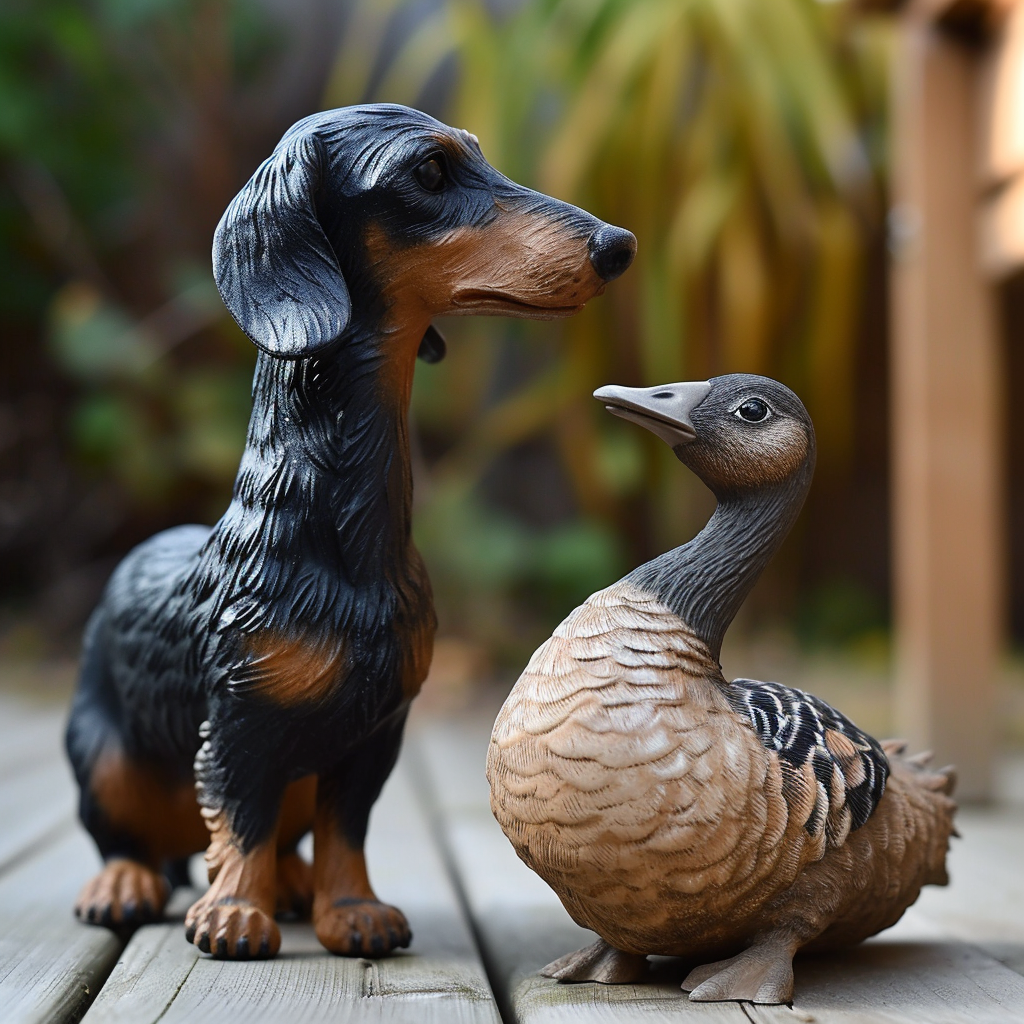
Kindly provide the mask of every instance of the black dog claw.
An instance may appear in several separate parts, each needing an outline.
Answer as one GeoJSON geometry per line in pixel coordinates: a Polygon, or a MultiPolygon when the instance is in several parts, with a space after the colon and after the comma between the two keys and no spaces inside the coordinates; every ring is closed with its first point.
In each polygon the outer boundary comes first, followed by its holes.
{"type": "MultiPolygon", "coordinates": [[[[81,818],[102,849],[136,849],[153,821],[167,823],[164,846],[147,851],[155,864],[168,862],[171,882],[187,882],[179,812],[195,813],[152,788],[153,777],[197,782],[212,825],[222,828],[221,902],[244,902],[234,869],[274,838],[287,780],[313,777],[338,827],[338,858],[361,850],[366,823],[346,807],[370,809],[397,758],[407,707],[427,675],[437,622],[424,563],[409,540],[413,507],[409,407],[416,357],[436,362],[447,348],[432,320],[447,315],[495,315],[551,320],[575,314],[630,264],[634,237],[575,207],[518,185],[486,162],[474,137],[406,107],[384,103],[319,112],[295,124],[229,205],[213,236],[213,275],[227,310],[257,349],[251,421],[230,505],[213,527],[180,525],[137,545],[116,568],[89,623],[66,745],[81,786],[81,818]],[[101,759],[118,783],[106,792],[155,792],[151,805],[103,806],[94,777],[98,750],[124,753],[101,759]]],[[[372,914],[373,928],[331,938],[357,955],[387,918],[372,914]]],[[[192,927],[185,936],[207,954],[211,938],[192,927]]],[[[259,957],[269,957],[278,935],[260,941],[259,957]]],[[[408,946],[412,935],[396,927],[392,945],[408,946]]]]}

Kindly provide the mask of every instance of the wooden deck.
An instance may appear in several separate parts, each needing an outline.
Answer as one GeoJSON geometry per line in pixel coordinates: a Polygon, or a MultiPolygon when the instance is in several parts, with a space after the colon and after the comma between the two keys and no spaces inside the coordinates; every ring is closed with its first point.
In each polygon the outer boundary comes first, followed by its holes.
{"type": "Polygon", "coordinates": [[[335,958],[319,948],[309,925],[285,924],[282,953],[274,962],[228,963],[210,960],[185,942],[181,921],[193,893],[178,893],[167,924],[141,928],[126,946],[104,929],[77,924],[70,911],[77,889],[99,864],[94,848],[74,818],[75,793],[60,749],[63,709],[0,693],[0,1022],[62,1024],[84,1018],[86,1024],[169,1024],[200,1019],[220,1022],[373,1022],[377,1024],[636,1022],[700,1021],[733,1024],[819,1021],[823,1024],[939,1024],[1024,1022],[1024,808],[961,812],[962,837],[951,854],[952,887],[928,890],[894,930],[844,955],[797,960],[794,1008],[727,1004],[690,1004],[678,987],[686,968],[671,959],[657,960],[648,984],[623,986],[563,985],[537,976],[537,967],[592,938],[572,923],[548,889],[518,861],[490,815],[483,769],[489,722],[480,717],[454,723],[424,716],[413,723],[402,759],[374,814],[368,855],[375,886],[383,897],[404,908],[415,937],[409,952],[381,961],[335,958]]]}

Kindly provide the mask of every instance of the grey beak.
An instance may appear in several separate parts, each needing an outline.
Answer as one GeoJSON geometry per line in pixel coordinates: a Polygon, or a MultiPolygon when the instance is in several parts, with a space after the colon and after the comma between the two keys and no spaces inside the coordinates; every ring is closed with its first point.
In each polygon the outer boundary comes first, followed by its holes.
{"type": "Polygon", "coordinates": [[[712,385],[706,381],[676,383],[648,388],[632,388],[609,384],[594,392],[594,397],[605,403],[607,409],[615,415],[639,424],[657,435],[672,447],[692,442],[698,436],[690,418],[693,411],[707,397],[712,385]]]}

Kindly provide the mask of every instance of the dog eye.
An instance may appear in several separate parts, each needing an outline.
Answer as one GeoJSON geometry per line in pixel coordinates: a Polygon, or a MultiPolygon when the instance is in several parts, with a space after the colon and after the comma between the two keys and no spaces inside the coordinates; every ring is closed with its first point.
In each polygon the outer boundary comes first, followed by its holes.
{"type": "Polygon", "coordinates": [[[764,420],[768,417],[770,411],[766,403],[759,399],[755,398],[751,398],[744,401],[736,410],[736,415],[748,422],[760,422],[764,420]]]}
{"type": "Polygon", "coordinates": [[[440,159],[435,155],[424,160],[416,166],[413,173],[420,185],[429,192],[438,192],[442,190],[445,184],[445,175],[440,159]]]}

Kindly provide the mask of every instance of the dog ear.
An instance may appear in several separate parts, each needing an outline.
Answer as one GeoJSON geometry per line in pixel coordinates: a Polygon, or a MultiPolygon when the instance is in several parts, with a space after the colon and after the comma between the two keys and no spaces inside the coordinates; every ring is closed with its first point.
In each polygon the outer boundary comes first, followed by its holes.
{"type": "Polygon", "coordinates": [[[442,334],[431,324],[427,329],[420,343],[417,354],[418,358],[428,364],[435,364],[441,361],[447,355],[447,344],[442,334]]]}
{"type": "Polygon", "coordinates": [[[334,251],[317,217],[316,194],[327,166],[320,140],[311,132],[284,139],[229,205],[215,231],[213,247],[214,276],[222,298],[233,318],[257,347],[274,356],[294,359],[312,355],[338,340],[351,316],[351,299],[334,251]]]}

